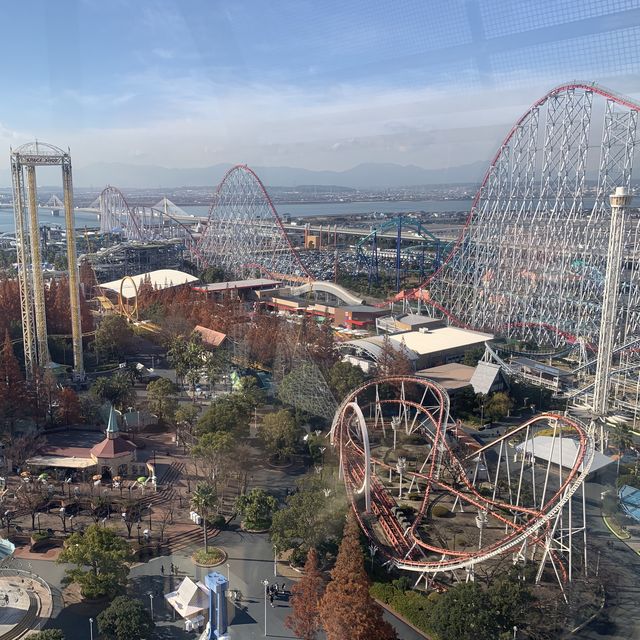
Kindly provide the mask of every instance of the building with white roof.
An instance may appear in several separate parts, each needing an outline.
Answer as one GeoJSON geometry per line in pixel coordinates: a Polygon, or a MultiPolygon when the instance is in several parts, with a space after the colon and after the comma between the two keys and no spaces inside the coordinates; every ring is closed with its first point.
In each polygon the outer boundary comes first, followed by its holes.
{"type": "MultiPolygon", "coordinates": [[[[447,363],[460,361],[467,350],[483,345],[487,341],[492,339],[494,335],[448,326],[441,326],[432,328],[424,327],[417,331],[408,331],[392,334],[388,336],[391,346],[399,351],[403,351],[412,362],[416,369],[428,368],[447,363]]],[[[372,336],[356,340],[347,341],[341,345],[341,350],[345,359],[368,371],[380,358],[384,342],[384,336],[372,336]]]]}
{"type": "Polygon", "coordinates": [[[192,283],[198,281],[198,278],[188,273],[182,271],[171,269],[161,269],[132,276],[126,276],[123,278],[98,285],[100,289],[112,292],[118,295],[122,294],[122,297],[126,299],[132,299],[136,297],[137,293],[144,282],[149,282],[154,289],[164,289],[192,283]]]}
{"type": "MultiPolygon", "coordinates": [[[[571,469],[575,465],[579,452],[579,443],[571,437],[536,436],[519,444],[515,448],[518,453],[524,453],[540,460],[560,466],[565,469],[571,469]]],[[[613,458],[596,451],[593,462],[590,468],[589,475],[596,473],[614,462],[613,458]]]]}

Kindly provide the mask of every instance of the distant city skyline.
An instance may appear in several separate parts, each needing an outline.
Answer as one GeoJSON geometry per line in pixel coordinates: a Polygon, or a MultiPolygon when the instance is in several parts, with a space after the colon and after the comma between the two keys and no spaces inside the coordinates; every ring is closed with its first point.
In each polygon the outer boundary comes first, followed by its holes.
{"type": "Polygon", "coordinates": [[[640,97],[640,0],[557,0],[477,0],[372,2],[368,0],[309,2],[294,0],[216,2],[167,0],[142,2],[83,0],[56,3],[29,0],[3,7],[5,30],[0,45],[3,98],[0,102],[0,159],[0,179],[6,175],[9,148],[35,138],[70,148],[77,168],[101,162],[186,168],[243,162],[253,165],[343,171],[365,162],[389,163],[439,169],[487,161],[515,120],[550,87],[575,78],[598,82],[632,97],[640,97]]]}

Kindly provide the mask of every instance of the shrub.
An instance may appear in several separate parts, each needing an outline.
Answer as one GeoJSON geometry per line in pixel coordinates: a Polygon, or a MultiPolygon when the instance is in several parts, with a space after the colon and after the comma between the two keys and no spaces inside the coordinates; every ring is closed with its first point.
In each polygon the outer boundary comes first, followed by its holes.
{"type": "Polygon", "coordinates": [[[204,549],[200,549],[194,553],[193,557],[195,561],[199,564],[204,565],[212,565],[220,562],[224,557],[224,553],[219,549],[214,547],[210,547],[206,553],[204,549]]]}
{"type": "Polygon", "coordinates": [[[411,589],[412,585],[412,581],[406,576],[402,576],[392,582],[393,586],[397,589],[401,591],[407,591],[411,589]]]}
{"type": "Polygon", "coordinates": [[[402,577],[392,584],[376,582],[370,588],[371,596],[384,603],[422,630],[429,633],[429,623],[430,611],[436,601],[421,592],[403,588],[410,582],[406,577],[402,577]]]}
{"type": "Polygon", "coordinates": [[[401,512],[406,518],[411,519],[416,514],[417,510],[416,508],[407,504],[401,504],[400,506],[400,510],[401,512]]]}
{"type": "Polygon", "coordinates": [[[389,604],[396,594],[397,590],[392,584],[386,583],[375,582],[370,588],[370,593],[372,597],[386,604],[389,604]]]}
{"type": "Polygon", "coordinates": [[[209,523],[214,527],[219,529],[226,525],[226,520],[224,516],[220,515],[216,515],[215,517],[209,520],[209,523]]]}
{"type": "Polygon", "coordinates": [[[50,538],[51,534],[48,532],[34,532],[34,533],[30,535],[34,542],[38,542],[46,540],[50,538]]]}
{"type": "Polygon", "coordinates": [[[435,517],[442,518],[446,517],[450,514],[450,510],[446,507],[443,505],[438,505],[440,504],[436,505],[432,508],[432,515],[435,517]]]}

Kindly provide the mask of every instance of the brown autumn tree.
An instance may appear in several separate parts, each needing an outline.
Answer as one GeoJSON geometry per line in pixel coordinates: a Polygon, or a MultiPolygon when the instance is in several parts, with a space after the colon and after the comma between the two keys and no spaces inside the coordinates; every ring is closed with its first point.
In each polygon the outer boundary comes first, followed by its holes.
{"type": "Polygon", "coordinates": [[[77,393],[71,388],[66,387],[61,390],[58,396],[58,405],[56,414],[58,418],[63,424],[67,426],[71,424],[76,423],[80,420],[81,414],[81,405],[77,393]]]}
{"type": "Polygon", "coordinates": [[[320,603],[320,618],[328,640],[341,640],[346,637],[352,640],[398,640],[397,634],[391,625],[383,619],[383,613],[381,607],[373,601],[369,593],[369,580],[364,568],[364,559],[359,539],[359,528],[354,515],[350,511],[346,524],[335,567],[331,572],[331,580],[320,603]]]}
{"type": "Polygon", "coordinates": [[[414,368],[408,354],[408,350],[403,340],[399,345],[386,334],[384,335],[382,345],[377,367],[377,373],[382,376],[403,375],[409,375],[414,372],[414,368]]]}
{"type": "Polygon", "coordinates": [[[302,578],[292,589],[292,596],[291,600],[292,612],[285,620],[285,624],[295,635],[303,640],[316,640],[318,633],[322,628],[319,611],[319,605],[324,592],[325,582],[318,568],[318,558],[315,548],[309,548],[302,578]]]}
{"type": "Polygon", "coordinates": [[[17,359],[15,355],[8,331],[5,331],[5,339],[0,354],[0,418],[11,435],[17,419],[23,412],[24,404],[24,379],[17,359]]]}

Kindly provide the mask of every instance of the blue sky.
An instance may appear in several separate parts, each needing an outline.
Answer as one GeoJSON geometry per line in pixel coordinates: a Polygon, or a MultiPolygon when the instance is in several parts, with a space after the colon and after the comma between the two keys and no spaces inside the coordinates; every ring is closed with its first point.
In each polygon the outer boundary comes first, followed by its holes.
{"type": "Polygon", "coordinates": [[[553,85],[576,78],[598,81],[628,95],[640,96],[640,0],[54,0],[3,3],[0,45],[0,145],[17,145],[34,137],[72,148],[75,162],[128,162],[183,167],[242,161],[255,164],[344,169],[364,161],[411,163],[426,167],[451,166],[488,158],[508,128],[526,107],[553,85]]]}

